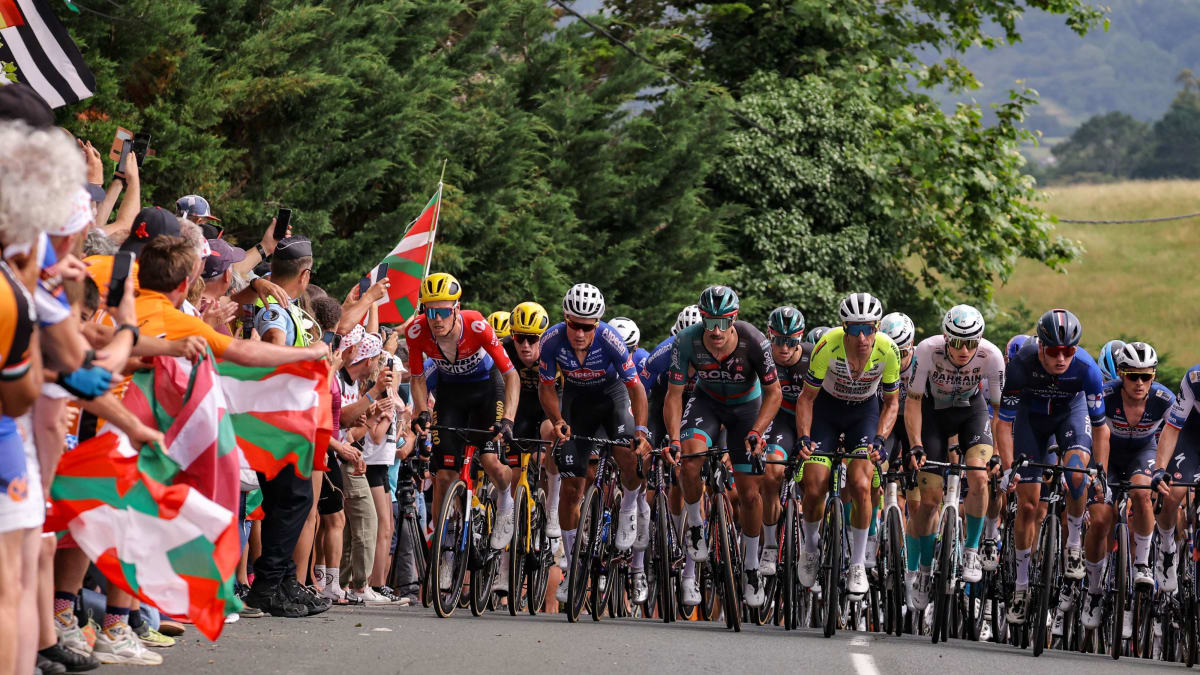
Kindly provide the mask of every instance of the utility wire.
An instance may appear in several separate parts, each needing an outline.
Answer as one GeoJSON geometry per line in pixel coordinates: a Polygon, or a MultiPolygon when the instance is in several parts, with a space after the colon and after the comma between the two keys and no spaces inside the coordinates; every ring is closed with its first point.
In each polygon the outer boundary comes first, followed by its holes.
{"type": "Polygon", "coordinates": [[[1164,222],[1189,219],[1200,217],[1200,212],[1173,216],[1140,219],[1106,220],[1058,219],[1059,223],[1080,224],[1130,224],[1164,222]]]}

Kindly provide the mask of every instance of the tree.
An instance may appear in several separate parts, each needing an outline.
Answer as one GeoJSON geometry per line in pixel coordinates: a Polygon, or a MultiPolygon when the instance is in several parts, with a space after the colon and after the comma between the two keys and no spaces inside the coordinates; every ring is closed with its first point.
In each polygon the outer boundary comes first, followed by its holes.
{"type": "Polygon", "coordinates": [[[1182,87],[1168,110],[1161,119],[1154,124],[1149,147],[1142,161],[1134,172],[1134,176],[1140,178],[1200,178],[1200,78],[1194,77],[1190,70],[1183,70],[1177,78],[1182,87]]]}
{"type": "Polygon", "coordinates": [[[1129,177],[1141,159],[1141,155],[1150,139],[1150,126],[1124,113],[1115,111],[1091,117],[1075,130],[1068,139],[1051,148],[1056,161],[1053,173],[1055,177],[1066,178],[1079,174],[1100,176],[1112,179],[1129,177]]]}

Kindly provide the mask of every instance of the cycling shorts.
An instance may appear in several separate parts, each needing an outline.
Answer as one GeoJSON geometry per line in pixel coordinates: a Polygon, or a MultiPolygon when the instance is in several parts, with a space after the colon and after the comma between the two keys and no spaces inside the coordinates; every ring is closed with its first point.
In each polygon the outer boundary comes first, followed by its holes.
{"type": "Polygon", "coordinates": [[[767,443],[767,458],[775,460],[786,460],[796,444],[797,439],[795,415],[781,407],[765,434],[767,443]]]}
{"type": "MultiPolygon", "coordinates": [[[[504,381],[497,369],[492,369],[489,379],[476,382],[439,382],[433,414],[434,425],[485,430],[490,428],[503,416],[504,398],[504,381]]],[[[432,454],[430,465],[431,471],[444,470],[459,471],[462,467],[467,443],[482,449],[482,453],[497,452],[496,445],[490,442],[491,435],[434,430],[432,454]]]]}
{"type": "MultiPolygon", "coordinates": [[[[1054,463],[1049,456],[1048,448],[1057,442],[1059,456],[1064,456],[1072,450],[1084,450],[1088,456],[1084,461],[1084,466],[1089,463],[1092,446],[1092,429],[1084,396],[1076,396],[1066,410],[1053,415],[1034,414],[1030,412],[1028,404],[1023,402],[1018,408],[1016,417],[1012,425],[1014,458],[1024,455],[1032,462],[1049,464],[1054,463]]],[[[1042,469],[1027,466],[1017,469],[1022,481],[1041,480],[1042,469]]]]}
{"type": "Polygon", "coordinates": [[[751,467],[745,445],[746,436],[752,429],[760,410],[762,397],[734,405],[726,405],[718,402],[697,387],[684,409],[681,437],[684,441],[690,438],[704,440],[708,448],[717,447],[727,447],[734,472],[739,473],[750,473],[751,467]],[[721,442],[720,433],[723,428],[726,432],[725,444],[721,442]]]}
{"type": "MultiPolygon", "coordinates": [[[[635,427],[631,409],[628,391],[624,383],[617,380],[598,390],[566,388],[562,395],[562,416],[575,435],[628,441],[632,438],[635,427]]],[[[559,446],[555,460],[561,476],[568,478],[587,476],[589,458],[598,450],[592,442],[579,439],[573,439],[559,446]]]]}
{"type": "MultiPolygon", "coordinates": [[[[843,445],[848,452],[865,450],[877,432],[880,414],[880,398],[871,397],[861,402],[847,402],[836,398],[822,390],[818,394],[813,406],[812,421],[810,435],[815,452],[832,452],[838,447],[839,439],[844,435],[843,445]]],[[[832,466],[828,457],[814,457],[805,462],[832,466]]]]}
{"type": "MultiPolygon", "coordinates": [[[[950,407],[937,409],[931,396],[924,396],[921,403],[922,409],[921,440],[927,460],[939,462],[949,462],[949,438],[958,436],[960,452],[964,452],[975,446],[987,446],[991,448],[994,444],[990,421],[982,393],[977,392],[970,398],[968,407],[950,407]]],[[[941,468],[930,468],[929,472],[942,473],[941,468]]]]}
{"type": "Polygon", "coordinates": [[[1180,432],[1174,453],[1167,465],[1166,471],[1174,481],[1191,482],[1200,481],[1200,423],[1195,422],[1193,417],[1189,416],[1180,432]]]}

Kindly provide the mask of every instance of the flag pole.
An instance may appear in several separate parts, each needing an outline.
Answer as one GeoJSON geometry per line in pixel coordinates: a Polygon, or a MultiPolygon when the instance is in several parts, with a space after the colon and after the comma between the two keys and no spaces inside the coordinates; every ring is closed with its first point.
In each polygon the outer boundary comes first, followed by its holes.
{"type": "Polygon", "coordinates": [[[431,229],[424,270],[424,276],[428,276],[440,214],[441,201],[443,189],[443,181],[448,159],[443,161],[443,165],[439,181],[433,223],[431,229]]]}

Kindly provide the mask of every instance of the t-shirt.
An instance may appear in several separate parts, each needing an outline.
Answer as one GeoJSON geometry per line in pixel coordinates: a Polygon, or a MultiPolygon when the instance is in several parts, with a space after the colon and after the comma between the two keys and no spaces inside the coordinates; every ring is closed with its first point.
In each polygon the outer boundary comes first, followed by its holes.
{"type": "Polygon", "coordinates": [[[199,318],[186,315],[175,307],[165,295],[157,291],[141,290],[136,300],[135,306],[140,332],[145,335],[173,340],[196,336],[204,338],[216,356],[220,358],[233,341],[231,336],[221,334],[199,318]]]}
{"type": "MultiPolygon", "coordinates": [[[[102,307],[105,302],[111,280],[115,258],[111,255],[95,255],[84,258],[84,262],[88,265],[88,273],[99,288],[102,307]]],[[[140,289],[138,281],[138,263],[135,259],[132,265],[130,273],[133,278],[133,285],[135,293],[140,289]]]]}
{"type": "Polygon", "coordinates": [[[27,290],[6,262],[0,261],[0,380],[14,380],[23,377],[29,369],[31,364],[30,347],[36,320],[34,309],[34,302],[27,290]]]}
{"type": "Polygon", "coordinates": [[[855,376],[848,361],[844,328],[836,327],[827,332],[813,349],[806,381],[807,386],[822,388],[829,394],[840,400],[851,402],[864,402],[881,389],[884,393],[898,392],[900,376],[900,355],[894,341],[883,332],[876,331],[874,344],[861,373],[855,376]]]}

